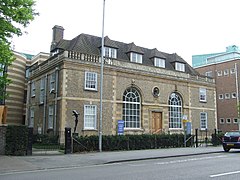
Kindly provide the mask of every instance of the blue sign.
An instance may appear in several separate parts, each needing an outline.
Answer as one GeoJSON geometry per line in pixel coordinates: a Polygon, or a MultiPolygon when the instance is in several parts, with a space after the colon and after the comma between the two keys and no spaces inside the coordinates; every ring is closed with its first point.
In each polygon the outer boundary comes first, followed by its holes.
{"type": "Polygon", "coordinates": [[[192,127],[191,122],[187,122],[186,125],[186,132],[187,134],[191,134],[191,129],[192,127]]]}
{"type": "Polygon", "coordinates": [[[118,135],[123,135],[124,133],[124,120],[118,120],[118,135]]]}

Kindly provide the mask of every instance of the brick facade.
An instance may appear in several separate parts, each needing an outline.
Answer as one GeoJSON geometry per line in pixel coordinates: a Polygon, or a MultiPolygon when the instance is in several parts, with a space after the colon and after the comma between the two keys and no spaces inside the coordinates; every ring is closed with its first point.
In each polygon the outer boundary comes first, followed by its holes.
{"type": "Polygon", "coordinates": [[[239,128],[238,122],[236,122],[238,118],[237,104],[237,85],[239,89],[240,65],[239,59],[234,59],[236,60],[230,60],[219,63],[207,65],[202,67],[196,68],[196,69],[200,74],[205,75],[206,72],[212,72],[212,75],[216,82],[216,90],[217,110],[217,119],[218,129],[224,132],[227,131],[238,130],[239,128]],[[238,71],[232,72],[234,71],[236,66],[238,71]],[[235,94],[236,96],[234,96],[234,92],[235,94]],[[229,94],[229,99],[228,97],[229,94]]]}

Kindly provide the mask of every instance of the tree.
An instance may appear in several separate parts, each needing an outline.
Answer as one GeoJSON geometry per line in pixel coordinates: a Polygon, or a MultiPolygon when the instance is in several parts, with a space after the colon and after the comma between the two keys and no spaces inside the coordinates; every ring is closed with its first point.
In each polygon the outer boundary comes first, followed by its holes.
{"type": "Polygon", "coordinates": [[[6,71],[7,67],[11,64],[14,59],[13,53],[11,49],[11,40],[14,35],[21,36],[23,33],[23,29],[27,27],[34,18],[34,17],[39,14],[33,9],[35,5],[35,1],[33,0],[0,0],[0,99],[1,101],[5,99],[6,95],[7,95],[5,91],[6,86],[11,82],[7,75],[6,71]]]}

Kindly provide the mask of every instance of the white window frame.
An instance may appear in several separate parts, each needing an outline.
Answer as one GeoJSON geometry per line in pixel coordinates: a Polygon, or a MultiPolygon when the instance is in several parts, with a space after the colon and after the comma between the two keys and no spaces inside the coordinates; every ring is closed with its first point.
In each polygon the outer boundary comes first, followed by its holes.
{"type": "Polygon", "coordinates": [[[49,88],[50,86],[49,90],[50,88],[50,93],[51,93],[55,90],[55,86],[56,76],[55,72],[51,74],[50,77],[50,83],[49,88]]]}
{"type": "Polygon", "coordinates": [[[228,76],[229,74],[229,69],[225,69],[224,72],[224,76],[228,76]]]}
{"type": "Polygon", "coordinates": [[[34,80],[31,84],[31,97],[35,97],[36,93],[35,83],[34,80]]]}
{"type": "Polygon", "coordinates": [[[127,88],[124,92],[123,97],[123,101],[122,108],[123,112],[122,114],[122,118],[124,121],[124,128],[129,129],[140,129],[141,127],[141,98],[140,94],[136,88],[134,88],[130,87],[132,88],[127,88]]]}
{"type": "Polygon", "coordinates": [[[230,99],[230,93],[225,93],[225,99],[230,99]]]}
{"type": "Polygon", "coordinates": [[[234,91],[231,95],[232,99],[236,99],[237,97],[236,91],[235,93],[234,91]]]}
{"type": "Polygon", "coordinates": [[[84,105],[84,130],[96,130],[97,112],[97,106],[95,105],[84,105]]]}
{"type": "Polygon", "coordinates": [[[205,71],[205,76],[209,77],[213,77],[213,75],[212,71],[207,71],[206,73],[205,71]]]}
{"type": "Polygon", "coordinates": [[[226,118],[226,122],[227,124],[231,124],[231,118],[226,118]]]}
{"type": "Polygon", "coordinates": [[[104,55],[105,57],[114,58],[116,59],[117,57],[117,49],[109,47],[104,47],[104,55]]]}
{"type": "Polygon", "coordinates": [[[183,63],[175,62],[175,70],[183,72],[185,72],[185,64],[183,63]]]}
{"type": "Polygon", "coordinates": [[[54,106],[53,105],[49,105],[48,112],[48,129],[53,129],[53,126],[54,122],[53,124],[54,116],[54,106]]]}
{"type": "Polygon", "coordinates": [[[182,129],[182,115],[183,111],[182,102],[182,96],[181,98],[180,94],[173,92],[169,97],[168,103],[169,107],[168,109],[169,113],[169,129],[182,129]]]}
{"type": "Polygon", "coordinates": [[[93,72],[85,72],[85,90],[90,90],[97,91],[97,73],[93,72]]]}
{"type": "Polygon", "coordinates": [[[142,57],[143,55],[138,53],[132,52],[130,54],[130,58],[131,62],[139,63],[142,64],[142,57]]]}
{"type": "Polygon", "coordinates": [[[219,94],[219,99],[224,99],[224,95],[223,94],[219,94]]]}
{"type": "Polygon", "coordinates": [[[222,76],[222,70],[218,71],[217,72],[217,76],[222,76]]]}
{"type": "Polygon", "coordinates": [[[220,118],[219,121],[220,124],[224,124],[225,122],[224,118],[220,118]]]}
{"type": "Polygon", "coordinates": [[[29,127],[34,127],[34,117],[35,111],[34,113],[34,108],[30,108],[30,113],[29,124],[28,122],[29,127]]]}
{"type": "Polygon", "coordinates": [[[202,102],[207,102],[207,92],[206,88],[199,88],[199,101],[202,102]]]}
{"type": "Polygon", "coordinates": [[[234,124],[238,124],[238,118],[234,118],[233,121],[234,124]]]}
{"type": "Polygon", "coordinates": [[[201,112],[200,115],[200,129],[202,130],[206,130],[208,127],[208,123],[207,112],[201,112]]]}
{"type": "Polygon", "coordinates": [[[159,67],[165,68],[165,59],[155,57],[154,60],[154,66],[159,67]]]}
{"type": "Polygon", "coordinates": [[[235,68],[231,68],[230,70],[230,74],[235,74],[236,70],[235,72],[235,68]]]}

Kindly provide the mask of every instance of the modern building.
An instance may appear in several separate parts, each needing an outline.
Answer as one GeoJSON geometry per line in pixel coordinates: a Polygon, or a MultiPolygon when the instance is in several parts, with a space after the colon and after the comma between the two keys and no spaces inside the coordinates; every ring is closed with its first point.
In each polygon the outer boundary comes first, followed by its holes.
{"type": "Polygon", "coordinates": [[[6,123],[9,124],[14,124],[16,125],[25,124],[26,114],[26,107],[27,91],[26,70],[30,66],[37,62],[40,62],[47,59],[50,55],[47,53],[40,53],[35,56],[30,54],[15,52],[16,51],[13,52],[15,59],[12,63],[7,69],[8,78],[12,81],[11,82],[6,88],[6,92],[7,92],[9,96],[7,97],[3,103],[7,108],[7,112],[6,123]]]}
{"type": "MultiPolygon", "coordinates": [[[[160,51],[156,49],[149,49],[138,46],[133,43],[125,43],[113,40],[111,40],[107,35],[104,39],[104,59],[103,84],[103,116],[102,120],[103,128],[102,130],[104,135],[113,135],[117,134],[117,128],[118,120],[124,120],[124,134],[152,134],[165,132],[174,133],[183,133],[184,129],[183,116],[190,122],[192,133],[196,127],[203,131],[216,128],[216,94],[215,83],[212,78],[201,77],[188,63],[175,53],[171,54],[160,51]]],[[[38,65],[30,67],[29,72],[29,92],[27,107],[28,117],[27,115],[28,125],[34,127],[35,133],[46,133],[63,134],[65,127],[74,127],[75,121],[72,110],[76,110],[79,114],[77,130],[75,131],[80,135],[97,135],[99,127],[100,95],[101,39],[102,38],[85,34],[81,34],[70,40],[64,40],[64,28],[60,26],[54,26],[51,48],[51,58],[38,65]]],[[[62,143],[64,136],[61,136],[62,143]]]]}
{"type": "Polygon", "coordinates": [[[192,55],[192,62],[193,68],[195,68],[201,75],[205,75],[207,77],[211,77],[215,79],[216,85],[217,113],[217,117],[218,129],[224,132],[226,131],[237,130],[239,129],[239,113],[238,109],[239,95],[240,61],[240,50],[236,45],[226,47],[226,52],[206,54],[200,55],[192,55]]]}

